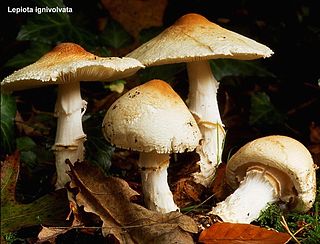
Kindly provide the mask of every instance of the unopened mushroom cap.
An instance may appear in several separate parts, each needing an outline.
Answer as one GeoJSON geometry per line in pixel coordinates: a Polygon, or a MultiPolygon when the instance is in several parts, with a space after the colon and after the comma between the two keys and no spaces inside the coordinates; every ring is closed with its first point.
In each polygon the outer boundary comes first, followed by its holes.
{"type": "Polygon", "coordinates": [[[61,43],[34,63],[14,72],[14,73],[6,77],[1,83],[1,89],[8,92],[43,86],[51,84],[61,84],[76,81],[109,81],[127,77],[135,73],[140,68],[145,67],[137,60],[132,58],[104,57],[99,57],[85,50],[79,45],[72,43],[61,43]]]}
{"type": "Polygon", "coordinates": [[[171,87],[169,84],[161,80],[152,80],[130,90],[113,103],[108,110],[103,121],[103,132],[106,139],[112,144],[120,148],[130,149],[142,152],[148,152],[155,151],[159,153],[166,153],[190,151],[194,149],[198,144],[201,136],[199,129],[192,115],[183,101],[175,91],[171,87]]]}
{"type": "Polygon", "coordinates": [[[208,20],[199,14],[191,13],[185,15],[180,18],[171,26],[166,29],[158,35],[131,52],[126,56],[137,59],[146,66],[150,66],[174,63],[187,62],[223,58],[228,58],[244,60],[249,60],[268,57],[272,55],[273,51],[268,47],[242,35],[226,29],[208,20]]]}
{"type": "Polygon", "coordinates": [[[248,169],[257,169],[263,171],[277,182],[278,188],[277,190],[281,200],[287,203],[289,207],[299,212],[306,212],[311,208],[315,200],[316,190],[316,179],[315,166],[311,154],[303,144],[296,140],[287,136],[274,135],[260,138],[259,138],[248,143],[239,149],[230,159],[227,164],[226,174],[227,182],[231,187],[236,188],[243,179],[248,169]]]}

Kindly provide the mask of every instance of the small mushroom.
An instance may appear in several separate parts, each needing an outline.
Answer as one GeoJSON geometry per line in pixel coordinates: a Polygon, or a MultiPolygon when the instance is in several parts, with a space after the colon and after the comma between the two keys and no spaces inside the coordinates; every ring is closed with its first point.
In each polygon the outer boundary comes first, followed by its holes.
{"type": "Polygon", "coordinates": [[[67,158],[73,163],[78,160],[82,161],[84,157],[84,143],[86,136],[83,131],[82,124],[82,117],[85,111],[87,102],[82,100],[80,92],[80,81],[110,81],[126,77],[131,75],[144,66],[137,60],[130,58],[107,57],[107,58],[100,57],[88,52],[78,45],[73,43],[61,43],[34,63],[23,68],[6,77],[1,83],[1,88],[3,92],[10,92],[32,88],[41,87],[49,85],[58,85],[58,94],[55,107],[55,116],[58,117],[55,142],[53,149],[55,153],[57,174],[56,189],[62,188],[70,179],[66,172],[69,168],[65,161],[67,158]]]}
{"type": "Polygon", "coordinates": [[[280,202],[289,209],[299,212],[306,212],[311,208],[315,200],[316,190],[316,179],[315,166],[311,154],[302,143],[290,137],[277,135],[273,135],[264,137],[251,141],[238,150],[230,159],[227,164],[226,173],[226,181],[235,191],[222,202],[218,203],[209,214],[213,214],[219,216],[224,222],[245,223],[250,223],[258,218],[261,212],[271,203],[280,202]]]}
{"type": "Polygon", "coordinates": [[[171,153],[180,153],[194,150],[198,144],[201,137],[200,131],[192,115],[183,101],[167,82],[160,80],[152,80],[132,89],[122,96],[111,105],[106,114],[102,126],[104,136],[110,143],[120,148],[129,149],[140,152],[138,166],[141,172],[142,188],[146,206],[152,210],[164,213],[177,210],[179,209],[175,203],[167,179],[167,170],[171,153]]]}
{"type": "Polygon", "coordinates": [[[200,15],[192,12],[181,17],[171,26],[166,29],[158,35],[131,52],[126,56],[137,59],[146,66],[153,66],[165,64],[179,63],[186,62],[189,81],[189,86],[188,105],[190,110],[196,118],[204,140],[202,144],[198,147],[197,151],[200,156],[200,172],[193,174],[195,182],[208,186],[212,183],[216,169],[221,161],[225,133],[224,126],[221,119],[217,99],[217,93],[219,85],[212,72],[209,62],[210,59],[227,58],[245,60],[250,60],[272,56],[273,52],[268,47],[241,35],[223,28],[200,15]]]}

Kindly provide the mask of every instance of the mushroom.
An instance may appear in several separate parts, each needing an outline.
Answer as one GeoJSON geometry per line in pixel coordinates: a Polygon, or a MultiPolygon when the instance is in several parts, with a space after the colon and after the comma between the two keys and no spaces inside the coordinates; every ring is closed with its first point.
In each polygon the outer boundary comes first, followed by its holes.
{"type": "Polygon", "coordinates": [[[200,171],[193,174],[194,181],[208,187],[212,182],[214,178],[216,169],[220,163],[225,135],[224,126],[222,122],[218,106],[217,97],[217,93],[219,85],[212,72],[209,62],[210,59],[226,58],[246,60],[250,60],[272,56],[273,52],[269,48],[253,40],[236,33],[223,28],[216,24],[211,22],[201,15],[193,13],[189,13],[181,17],[172,25],[155,37],[142,45],[125,56],[137,59],[146,66],[153,66],[165,64],[179,63],[186,62],[189,81],[188,105],[190,110],[194,115],[202,133],[203,141],[201,145],[196,149],[200,157],[200,171]]]}
{"type": "Polygon", "coordinates": [[[82,161],[84,157],[84,143],[86,136],[83,131],[82,124],[82,117],[85,111],[87,102],[82,100],[80,92],[80,81],[110,81],[126,77],[131,75],[144,66],[137,60],[130,58],[107,57],[109,58],[99,57],[85,50],[79,45],[72,43],[61,43],[34,63],[23,68],[6,77],[1,83],[2,92],[11,92],[25,89],[45,86],[50,85],[58,85],[58,93],[55,108],[55,116],[58,117],[55,143],[53,147],[56,159],[56,168],[57,174],[56,189],[62,188],[70,179],[66,172],[69,166],[64,162],[67,158],[73,163],[78,160],[82,161]]]}
{"type": "Polygon", "coordinates": [[[201,134],[195,120],[185,104],[178,94],[173,90],[169,84],[161,80],[152,80],[130,90],[113,103],[108,110],[104,118],[102,126],[105,138],[112,144],[124,149],[131,149],[139,152],[139,157],[138,166],[141,173],[142,189],[146,206],[152,210],[164,213],[179,210],[173,199],[173,196],[167,181],[168,174],[167,170],[171,153],[180,153],[194,150],[200,141],[201,134]]]}
{"type": "Polygon", "coordinates": [[[223,201],[216,205],[209,214],[213,214],[219,216],[224,222],[245,223],[250,223],[258,218],[261,212],[270,204],[276,202],[280,202],[289,209],[299,212],[307,212],[312,206],[315,200],[316,190],[316,179],[315,166],[311,154],[303,144],[296,140],[287,136],[273,135],[256,139],[248,143],[238,150],[230,159],[227,164],[226,171],[226,181],[235,191],[223,201]]]}

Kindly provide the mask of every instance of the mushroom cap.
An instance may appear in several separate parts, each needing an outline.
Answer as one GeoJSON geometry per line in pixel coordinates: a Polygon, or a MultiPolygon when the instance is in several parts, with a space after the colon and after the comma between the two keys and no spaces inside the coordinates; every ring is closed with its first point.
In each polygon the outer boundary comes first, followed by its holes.
{"type": "Polygon", "coordinates": [[[9,92],[26,89],[39,87],[51,84],[61,84],[69,82],[90,81],[109,81],[127,77],[135,73],[139,68],[145,67],[137,60],[132,58],[104,57],[99,57],[85,50],[79,45],[72,43],[61,43],[44,55],[36,62],[16,71],[12,74],[6,77],[1,83],[2,90],[9,92]]]}
{"type": "Polygon", "coordinates": [[[248,169],[255,169],[264,171],[267,177],[272,181],[281,200],[287,203],[288,207],[299,212],[306,212],[311,208],[315,200],[316,190],[316,177],[315,166],[311,155],[307,148],[300,142],[290,137],[278,135],[273,135],[256,139],[248,143],[239,149],[230,159],[227,164],[226,173],[226,179],[228,184],[235,189],[243,179],[248,169]]]}
{"type": "Polygon", "coordinates": [[[201,138],[201,134],[195,120],[185,104],[178,94],[173,90],[169,84],[161,80],[152,80],[130,90],[113,103],[108,110],[103,121],[103,133],[106,139],[112,144],[120,148],[130,149],[141,152],[148,152],[155,151],[158,153],[175,153],[193,150],[198,144],[201,138]]]}
{"type": "Polygon", "coordinates": [[[228,58],[244,60],[249,60],[268,57],[272,55],[273,51],[266,46],[246,37],[221,27],[198,14],[190,13],[181,17],[172,25],[155,37],[125,56],[137,59],[146,66],[152,66],[165,64],[196,61],[223,58],[228,58]]]}

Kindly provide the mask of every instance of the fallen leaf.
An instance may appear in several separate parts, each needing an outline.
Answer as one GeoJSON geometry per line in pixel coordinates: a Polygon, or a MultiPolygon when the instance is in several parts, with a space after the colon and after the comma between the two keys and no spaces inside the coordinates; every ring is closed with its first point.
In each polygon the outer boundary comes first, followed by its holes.
{"type": "Polygon", "coordinates": [[[200,184],[194,182],[192,174],[199,171],[199,167],[196,162],[199,161],[199,156],[194,152],[187,152],[189,153],[177,154],[175,156],[175,162],[171,164],[168,170],[169,178],[170,176],[171,188],[172,192],[175,203],[181,208],[200,203],[203,194],[206,188],[200,184]]]}
{"type": "Polygon", "coordinates": [[[21,134],[25,134],[27,136],[34,137],[46,135],[49,135],[51,129],[51,125],[44,123],[47,122],[51,122],[53,117],[53,113],[43,112],[39,111],[33,108],[31,114],[31,116],[27,119],[23,119],[20,113],[18,111],[16,114],[15,121],[17,128],[20,132],[21,134]],[[43,119],[39,119],[39,115],[48,117],[46,119],[44,122],[43,119]]]}
{"type": "Polygon", "coordinates": [[[218,201],[218,202],[223,200],[232,193],[232,189],[227,185],[225,175],[226,168],[226,164],[224,163],[223,163],[219,165],[217,169],[215,178],[211,186],[212,193],[214,194],[216,201],[218,201]]]}
{"type": "Polygon", "coordinates": [[[1,165],[1,235],[21,229],[21,228],[33,226],[41,224],[50,225],[66,225],[65,217],[68,212],[68,203],[66,191],[62,189],[51,194],[47,194],[32,202],[27,204],[22,204],[16,201],[15,195],[16,191],[16,184],[18,179],[20,168],[20,155],[17,150],[13,155],[8,156],[1,165]]]}
{"type": "Polygon", "coordinates": [[[192,180],[192,176],[188,178],[183,178],[174,183],[172,186],[173,197],[176,204],[181,208],[194,204],[199,204],[201,201],[201,196],[204,190],[204,186],[201,185],[196,183],[192,180]]]}
{"type": "Polygon", "coordinates": [[[77,163],[73,166],[69,164],[71,169],[70,174],[72,181],[71,186],[79,188],[79,193],[75,196],[75,200],[79,206],[84,206],[85,211],[97,214],[103,220],[102,230],[104,236],[113,235],[121,243],[164,243],[168,244],[173,243],[194,243],[190,233],[197,233],[197,226],[193,219],[178,212],[172,212],[165,214],[158,213],[147,209],[142,206],[132,202],[131,199],[139,194],[130,188],[126,181],[116,177],[107,177],[100,172],[98,168],[86,162],[77,163]]]}
{"type": "Polygon", "coordinates": [[[215,223],[209,228],[201,232],[199,239],[199,243],[208,244],[248,244],[252,243],[267,244],[283,244],[287,242],[291,238],[289,234],[275,231],[249,224],[237,224],[224,222],[222,223],[215,223]]]}
{"type": "Polygon", "coordinates": [[[44,225],[38,235],[38,239],[37,243],[45,243],[43,242],[55,243],[56,239],[56,237],[60,235],[65,233],[71,229],[73,228],[71,227],[64,228],[54,227],[46,227],[44,225]]]}
{"type": "Polygon", "coordinates": [[[162,26],[163,22],[163,16],[165,9],[167,5],[167,0],[119,0],[115,1],[111,0],[101,0],[102,4],[108,11],[113,19],[119,22],[124,28],[124,29],[134,37],[137,38],[139,33],[142,29],[146,29],[151,27],[155,27],[162,26]]]}

